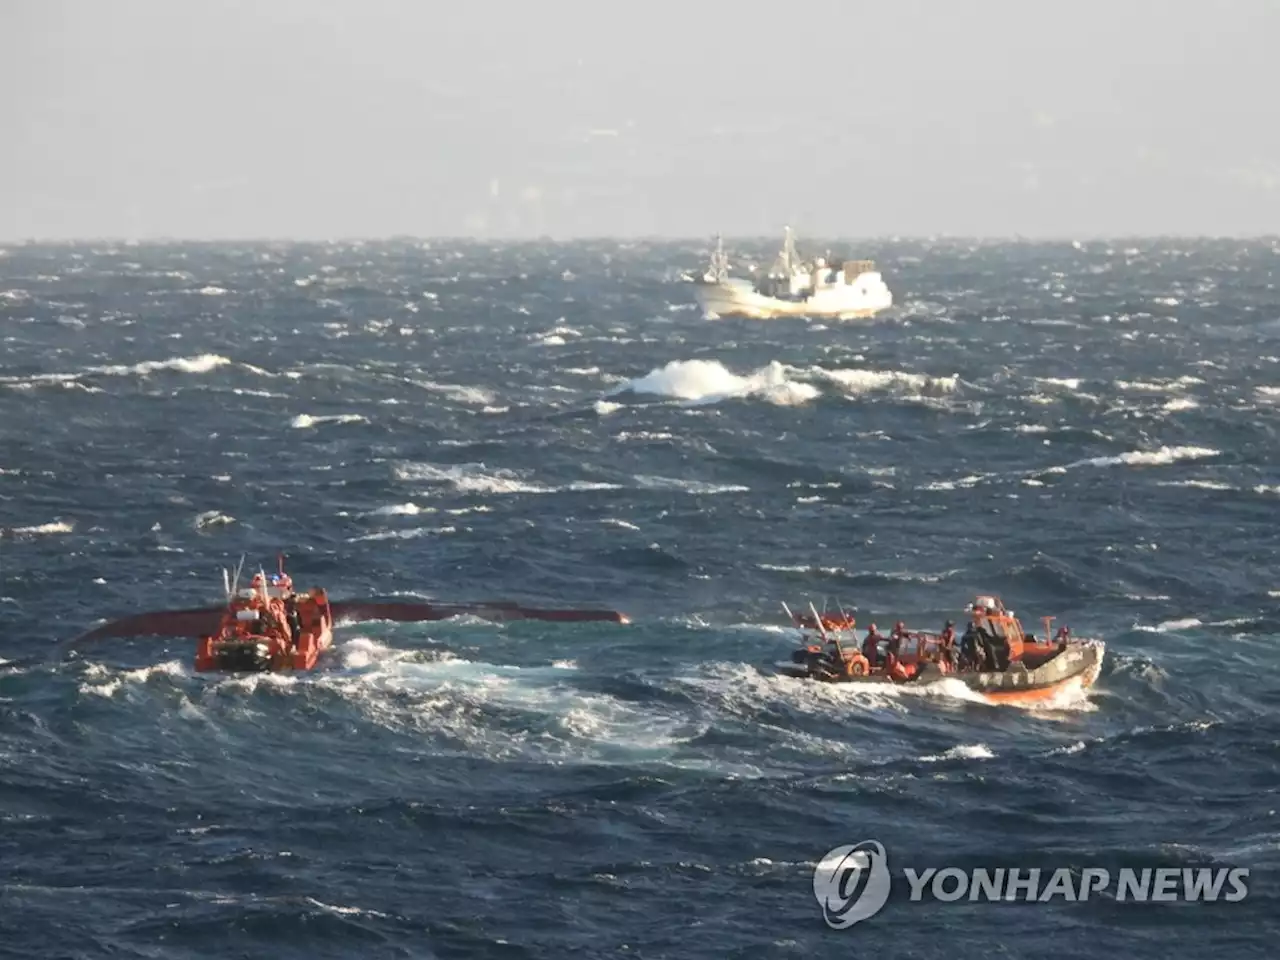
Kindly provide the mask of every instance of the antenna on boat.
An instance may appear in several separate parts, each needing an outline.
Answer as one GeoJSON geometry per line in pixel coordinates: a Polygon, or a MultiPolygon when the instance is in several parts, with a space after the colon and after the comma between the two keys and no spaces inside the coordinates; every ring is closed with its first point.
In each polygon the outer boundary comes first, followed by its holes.
{"type": "Polygon", "coordinates": [[[283,576],[285,572],[284,565],[285,555],[281,551],[278,555],[278,571],[281,576],[283,576]]]}
{"type": "Polygon", "coordinates": [[[237,590],[245,559],[245,555],[243,553],[236,567],[232,584],[232,591],[237,590]]]}
{"type": "Polygon", "coordinates": [[[839,662],[843,662],[844,652],[838,635],[829,636],[823,624],[822,619],[817,613],[811,600],[809,604],[810,609],[814,616],[815,622],[823,640],[834,644],[839,662]]]}
{"type": "Polygon", "coordinates": [[[224,584],[224,591],[227,601],[230,602],[232,595],[230,580],[230,576],[227,568],[223,567],[221,571],[224,584]]]}
{"type": "Polygon", "coordinates": [[[822,618],[818,614],[811,600],[809,603],[809,607],[814,617],[815,623],[820,634],[826,641],[828,638],[825,628],[822,622],[822,618]]]}

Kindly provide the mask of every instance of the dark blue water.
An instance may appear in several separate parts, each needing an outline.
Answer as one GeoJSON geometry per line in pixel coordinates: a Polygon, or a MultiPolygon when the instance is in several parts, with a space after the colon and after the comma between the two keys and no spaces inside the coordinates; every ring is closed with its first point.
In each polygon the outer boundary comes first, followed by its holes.
{"type": "Polygon", "coordinates": [[[332,657],[315,676],[216,679],[192,674],[193,642],[108,641],[69,661],[0,670],[0,957],[1036,957],[1274,957],[1280,868],[1280,735],[1276,617],[1280,609],[1280,244],[1140,240],[1113,245],[881,244],[847,251],[877,257],[901,307],[875,323],[704,321],[678,274],[701,266],[702,251],[670,245],[474,246],[451,244],[9,247],[0,258],[0,658],[21,660],[116,614],[218,601],[221,566],[288,553],[296,582],[345,598],[377,593],[619,607],[634,625],[362,624],[342,628],[332,657]],[[980,705],[956,692],[888,695],[812,686],[771,673],[792,647],[778,603],[838,598],[868,619],[936,627],[979,591],[996,591],[1029,622],[1049,614],[1108,645],[1096,690],[1037,710],[980,705]],[[901,884],[883,913],[847,931],[828,930],[812,890],[813,865],[830,847],[877,838],[896,866],[1123,868],[1212,864],[1250,868],[1249,897],[1236,904],[910,904],[901,884]]]}

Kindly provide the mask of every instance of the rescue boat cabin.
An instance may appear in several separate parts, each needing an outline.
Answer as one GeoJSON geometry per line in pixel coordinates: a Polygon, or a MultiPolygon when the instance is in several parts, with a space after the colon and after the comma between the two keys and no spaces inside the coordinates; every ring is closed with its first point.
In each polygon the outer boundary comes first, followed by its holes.
{"type": "Polygon", "coordinates": [[[294,591],[291,578],[282,571],[269,577],[263,572],[254,575],[249,586],[237,589],[228,585],[227,605],[221,624],[221,631],[224,636],[241,636],[279,631],[286,636],[293,634],[291,621],[308,597],[300,597],[294,591]]]}
{"type": "Polygon", "coordinates": [[[1021,659],[1027,642],[1020,623],[1012,611],[1007,610],[999,597],[991,595],[980,595],[974,599],[970,609],[972,622],[981,629],[999,645],[1007,646],[1009,663],[1021,659]]]}
{"type": "Polygon", "coordinates": [[[1009,663],[1021,661],[1028,669],[1034,669],[1059,653],[1066,645],[1069,632],[1066,627],[1061,628],[1056,638],[1052,632],[1052,623],[1056,618],[1049,616],[1041,617],[1045,630],[1042,637],[1026,634],[1014,612],[1005,608],[999,597],[990,595],[977,596],[970,608],[972,622],[994,640],[997,646],[1007,644],[1009,663]]]}

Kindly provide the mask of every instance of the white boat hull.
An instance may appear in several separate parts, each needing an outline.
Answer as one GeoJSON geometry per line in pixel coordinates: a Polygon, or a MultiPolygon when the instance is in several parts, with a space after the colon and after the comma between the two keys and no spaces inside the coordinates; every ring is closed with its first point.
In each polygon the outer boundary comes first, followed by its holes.
{"type": "Polygon", "coordinates": [[[892,294],[876,276],[867,286],[866,292],[856,283],[821,287],[808,298],[793,300],[773,298],[757,292],[749,281],[731,278],[715,283],[702,282],[695,285],[694,294],[705,314],[721,317],[742,317],[754,319],[793,317],[853,319],[872,317],[893,305],[892,294]]]}

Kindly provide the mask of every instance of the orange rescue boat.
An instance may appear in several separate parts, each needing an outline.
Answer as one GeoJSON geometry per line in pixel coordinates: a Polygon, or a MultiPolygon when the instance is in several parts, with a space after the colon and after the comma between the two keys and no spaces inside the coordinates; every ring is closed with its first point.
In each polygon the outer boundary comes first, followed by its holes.
{"type": "Polygon", "coordinates": [[[804,632],[801,648],[793,652],[790,662],[778,665],[783,675],[829,683],[894,684],[910,683],[927,684],[954,677],[991,703],[1032,703],[1045,701],[1074,686],[1084,691],[1094,685],[1100,673],[1106,646],[1101,640],[1073,638],[1065,626],[1051,637],[1052,617],[1044,617],[1044,638],[1025,635],[1019,620],[995,595],[980,595],[968,606],[969,624],[963,636],[899,629],[894,637],[877,636],[858,642],[855,619],[842,610],[839,616],[818,613],[810,603],[809,614],[796,614],[783,605],[793,623],[804,632]]]}
{"type": "Polygon", "coordinates": [[[291,579],[284,571],[282,562],[280,572],[268,581],[263,572],[254,575],[249,588],[229,592],[228,603],[215,632],[200,637],[194,668],[200,672],[223,671],[252,672],[314,669],[321,653],[332,646],[334,621],[331,606],[322,587],[300,594],[294,592],[291,579]]]}

